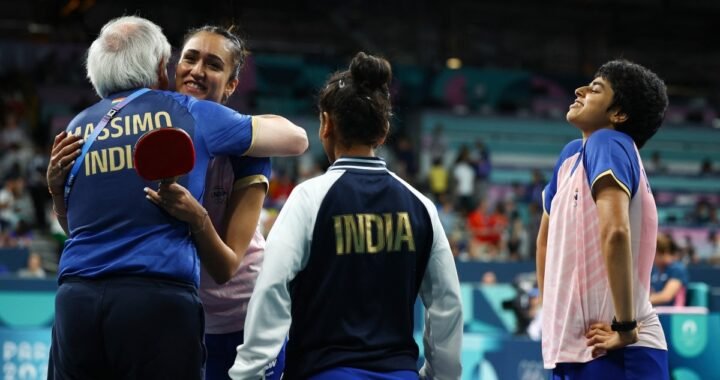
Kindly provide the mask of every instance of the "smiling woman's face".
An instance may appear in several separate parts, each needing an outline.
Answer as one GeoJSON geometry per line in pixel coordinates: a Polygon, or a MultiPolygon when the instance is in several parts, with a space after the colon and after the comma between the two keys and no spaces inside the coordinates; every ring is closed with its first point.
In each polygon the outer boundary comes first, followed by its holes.
{"type": "Polygon", "coordinates": [[[204,32],[199,32],[188,40],[184,46],[177,66],[175,80],[177,91],[201,99],[217,102],[223,102],[232,94],[237,84],[237,79],[230,79],[233,69],[232,55],[225,37],[214,33],[204,32]]]}

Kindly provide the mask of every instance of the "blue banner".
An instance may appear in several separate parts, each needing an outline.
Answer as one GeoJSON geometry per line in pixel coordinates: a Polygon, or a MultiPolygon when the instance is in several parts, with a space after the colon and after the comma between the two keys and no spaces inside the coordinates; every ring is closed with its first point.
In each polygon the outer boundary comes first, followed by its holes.
{"type": "Polygon", "coordinates": [[[673,378],[685,380],[720,379],[720,365],[717,364],[720,357],[720,341],[716,338],[720,336],[720,314],[715,313],[705,314],[681,314],[663,314],[659,315],[667,339],[669,351],[669,362],[673,378]]]}
{"type": "Polygon", "coordinates": [[[38,380],[47,378],[47,365],[49,357],[50,344],[51,340],[51,328],[29,329],[12,329],[0,328],[0,346],[2,350],[2,380],[38,380]]]}

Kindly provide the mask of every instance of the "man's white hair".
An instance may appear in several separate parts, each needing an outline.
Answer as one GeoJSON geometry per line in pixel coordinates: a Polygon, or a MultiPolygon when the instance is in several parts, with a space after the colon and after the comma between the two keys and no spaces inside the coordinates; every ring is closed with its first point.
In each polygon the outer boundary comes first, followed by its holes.
{"type": "Polygon", "coordinates": [[[156,86],[159,80],[158,67],[161,61],[166,65],[170,57],[171,47],[161,28],[149,20],[135,16],[123,16],[110,21],[103,26],[99,35],[89,48],[86,65],[87,69],[87,75],[98,95],[104,98],[115,92],[137,88],[156,86]]]}

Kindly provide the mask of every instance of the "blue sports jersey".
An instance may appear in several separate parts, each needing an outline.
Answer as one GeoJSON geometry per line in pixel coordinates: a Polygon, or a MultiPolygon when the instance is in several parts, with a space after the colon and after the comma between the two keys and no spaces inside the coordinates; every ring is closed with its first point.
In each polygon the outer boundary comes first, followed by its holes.
{"type": "Polygon", "coordinates": [[[324,175],[305,181],[293,190],[279,215],[269,235],[263,265],[249,305],[245,327],[244,344],[238,347],[235,363],[229,372],[232,379],[259,378],[266,365],[276,357],[289,333],[284,377],[290,379],[307,378],[324,373],[330,378],[339,378],[341,372],[354,371],[357,378],[377,378],[408,375],[425,378],[461,378],[460,351],[462,332],[462,316],[457,273],[448,241],[433,203],[387,169],[384,160],[372,157],[343,157],[336,160],[324,175]],[[417,373],[418,349],[413,336],[414,305],[419,294],[426,308],[423,344],[426,363],[417,373]]]}
{"type": "MultiPolygon", "coordinates": [[[[243,155],[251,147],[253,139],[252,118],[215,103],[168,91],[149,91],[128,104],[111,120],[88,151],[69,196],[67,213],[70,235],[65,245],[59,268],[59,282],[69,276],[95,278],[116,275],[132,275],[162,277],[199,284],[199,264],[195,248],[187,224],[173,217],[145,198],[144,187],[157,188],[158,183],[143,180],[135,172],[132,159],[133,147],[142,134],[153,129],[170,127],[184,129],[192,138],[197,153],[193,171],[177,180],[198,199],[202,198],[208,161],[215,155],[243,155]]],[[[67,132],[87,137],[112,105],[133,92],[125,91],[110,96],[83,111],[70,122],[67,132]]]]}
{"type": "Polygon", "coordinates": [[[293,302],[285,373],[302,378],[319,370],[341,366],[353,366],[380,371],[415,370],[418,357],[418,349],[413,337],[414,306],[434,242],[434,234],[431,216],[424,201],[388,172],[380,159],[343,159],[336,161],[329,171],[345,171],[326,193],[317,212],[306,267],[290,282],[290,291],[293,302]]]}
{"type": "Polygon", "coordinates": [[[592,189],[596,180],[609,172],[630,197],[634,197],[640,180],[641,170],[632,138],[624,133],[608,129],[602,129],[593,133],[584,144],[580,139],[574,140],[567,144],[562,151],[554,169],[552,178],[545,188],[543,202],[544,208],[547,213],[551,213],[551,203],[557,191],[558,181],[557,177],[559,168],[568,159],[581,152],[573,164],[573,171],[576,169],[581,158],[585,169],[588,183],[592,189]]]}

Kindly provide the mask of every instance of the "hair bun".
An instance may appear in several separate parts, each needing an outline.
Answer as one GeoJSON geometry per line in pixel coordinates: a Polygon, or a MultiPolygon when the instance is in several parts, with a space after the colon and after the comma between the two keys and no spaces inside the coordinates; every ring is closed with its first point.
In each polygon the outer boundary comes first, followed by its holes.
{"type": "Polygon", "coordinates": [[[377,90],[383,90],[387,91],[392,77],[392,70],[389,62],[383,58],[378,57],[361,52],[358,52],[351,62],[349,70],[352,76],[353,82],[357,85],[372,91],[377,90]]]}

